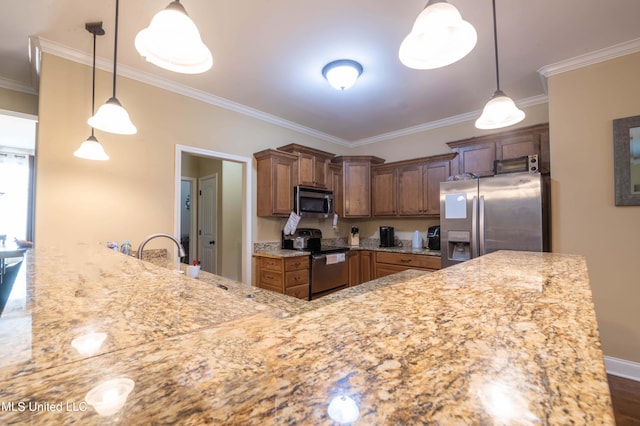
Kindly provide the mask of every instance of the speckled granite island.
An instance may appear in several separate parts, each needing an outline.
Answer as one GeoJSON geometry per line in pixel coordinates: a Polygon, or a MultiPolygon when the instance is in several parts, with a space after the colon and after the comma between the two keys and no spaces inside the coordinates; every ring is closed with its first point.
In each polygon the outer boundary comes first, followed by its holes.
{"type": "MultiPolygon", "coordinates": [[[[39,248],[28,251],[25,258],[26,288],[17,286],[0,319],[0,424],[252,424],[329,425],[348,420],[348,414],[357,415],[356,425],[410,424],[614,424],[610,399],[585,261],[579,256],[501,251],[431,274],[407,271],[341,291],[311,302],[290,298],[204,273],[198,280],[98,247],[83,246],[67,257],[55,250],[39,248]],[[110,416],[101,416],[84,401],[88,391],[104,382],[116,378],[130,379],[134,385],[123,406],[110,416]],[[81,344],[89,335],[94,345],[81,344]]],[[[108,403],[116,399],[119,391],[113,390],[102,398],[108,403]]]]}

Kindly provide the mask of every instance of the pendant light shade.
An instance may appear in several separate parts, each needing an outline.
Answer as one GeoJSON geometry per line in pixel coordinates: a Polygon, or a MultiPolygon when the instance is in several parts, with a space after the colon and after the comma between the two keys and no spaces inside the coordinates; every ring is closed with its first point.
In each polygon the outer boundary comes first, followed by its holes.
{"type": "Polygon", "coordinates": [[[517,123],[521,121],[525,118],[525,113],[516,106],[512,99],[505,95],[502,91],[498,90],[486,104],[480,117],[476,120],[475,125],[477,129],[495,129],[509,126],[517,123]]]}
{"type": "MultiPolygon", "coordinates": [[[[102,146],[94,135],[94,129],[92,128],[91,134],[74,153],[74,156],[84,159],[105,161],[110,159],[109,157],[105,152],[102,146]]],[[[96,22],[92,23],[88,23],[84,26],[89,32],[93,34],[93,54],[92,77],[92,114],[94,113],[95,95],[96,44],[97,35],[104,35],[105,33],[102,27],[102,22],[96,22]]]]}
{"type": "Polygon", "coordinates": [[[198,29],[178,0],[170,3],[166,8],[155,15],[149,26],[138,33],[135,40],[135,46],[138,52],[150,62],[162,68],[175,72],[189,74],[195,74],[205,72],[212,67],[213,59],[210,51],[202,41],[198,29]]]}
{"type": "Polygon", "coordinates": [[[399,59],[407,67],[420,70],[440,68],[458,61],[468,54],[475,47],[477,40],[477,34],[474,27],[469,23],[463,20],[457,8],[444,0],[429,0],[427,5],[417,18],[409,35],[406,36],[399,49],[399,59]]]}
{"type": "Polygon", "coordinates": [[[102,146],[95,137],[94,135],[90,135],[81,145],[74,153],[74,156],[84,159],[106,161],[110,158],[105,152],[102,146]]]}
{"type": "Polygon", "coordinates": [[[94,128],[110,133],[121,134],[134,134],[138,131],[131,121],[128,114],[119,101],[116,96],[117,59],[118,30],[119,0],[116,0],[115,24],[114,43],[113,76],[113,94],[104,105],[100,107],[97,113],[88,120],[88,124],[94,128]]]}
{"type": "Polygon", "coordinates": [[[339,90],[345,90],[353,86],[363,70],[362,65],[355,61],[346,59],[342,59],[331,62],[323,67],[322,74],[333,87],[339,90]]]}
{"type": "Polygon", "coordinates": [[[493,4],[494,45],[495,51],[496,78],[497,88],[494,94],[485,106],[481,115],[475,122],[475,127],[479,129],[497,129],[513,125],[521,121],[525,118],[525,113],[516,106],[513,100],[506,95],[500,88],[498,53],[496,13],[495,0],[492,0],[493,4]]]}
{"type": "Polygon", "coordinates": [[[112,133],[128,135],[134,134],[137,132],[137,128],[133,125],[127,112],[122,106],[116,97],[111,97],[98,109],[97,113],[88,120],[88,124],[97,129],[112,133]]]}

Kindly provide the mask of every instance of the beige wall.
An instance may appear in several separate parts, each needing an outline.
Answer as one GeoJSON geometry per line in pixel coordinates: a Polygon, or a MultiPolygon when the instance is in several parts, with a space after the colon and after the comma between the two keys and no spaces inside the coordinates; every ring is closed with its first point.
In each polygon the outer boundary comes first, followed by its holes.
{"type": "MultiPolygon", "coordinates": [[[[36,222],[36,242],[55,246],[82,241],[90,243],[129,239],[135,248],[149,233],[174,231],[175,144],[182,144],[249,158],[257,151],[294,142],[339,153],[344,147],[327,143],[318,139],[129,79],[118,77],[117,95],[138,128],[138,134],[131,136],[117,135],[96,131],[96,136],[112,159],[106,162],[94,162],[75,158],[71,153],[90,135],[90,127],[85,123],[91,112],[91,68],[48,54],[43,55],[39,110],[40,129],[37,150],[36,222]]],[[[111,74],[97,70],[96,108],[109,97],[111,92],[111,74]]],[[[252,216],[255,241],[261,220],[255,218],[255,205],[252,216]]],[[[255,170],[252,174],[255,201],[255,170]]]]}
{"type": "Polygon", "coordinates": [[[32,115],[38,115],[38,96],[36,95],[16,91],[0,87],[0,110],[4,110],[17,112],[32,115]]]}
{"type": "Polygon", "coordinates": [[[550,77],[549,81],[552,183],[553,251],[586,255],[603,346],[606,355],[640,363],[640,273],[638,267],[640,256],[640,206],[615,207],[614,202],[613,134],[612,120],[640,114],[640,54],[635,54],[550,77]]]}

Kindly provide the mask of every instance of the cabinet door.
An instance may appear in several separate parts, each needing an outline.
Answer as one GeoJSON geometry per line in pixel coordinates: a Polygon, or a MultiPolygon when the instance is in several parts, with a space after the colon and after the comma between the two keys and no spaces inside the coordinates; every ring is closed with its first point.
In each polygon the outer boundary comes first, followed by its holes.
{"type": "Polygon", "coordinates": [[[412,165],[408,166],[400,167],[397,172],[398,180],[398,214],[402,216],[415,216],[425,214],[423,204],[423,165],[412,165]]]}
{"type": "Polygon", "coordinates": [[[396,186],[395,169],[393,168],[372,169],[372,216],[392,216],[396,215],[396,186]]]}
{"type": "Polygon", "coordinates": [[[360,251],[360,282],[362,283],[367,282],[372,280],[372,271],[373,267],[372,256],[372,252],[367,250],[365,251],[360,251]]]}
{"type": "Polygon", "coordinates": [[[293,198],[292,193],[293,189],[292,170],[292,162],[278,158],[274,158],[274,177],[273,210],[273,214],[288,216],[293,208],[293,198]]]}
{"type": "Polygon", "coordinates": [[[424,181],[423,185],[424,191],[424,212],[427,214],[440,214],[440,182],[444,182],[450,175],[450,162],[438,162],[436,163],[429,163],[424,166],[424,181]]]}
{"type": "Polygon", "coordinates": [[[304,153],[298,153],[298,184],[305,186],[315,186],[315,157],[312,155],[304,153]]]}
{"type": "Polygon", "coordinates": [[[493,176],[494,161],[496,158],[495,142],[490,142],[458,148],[459,156],[459,173],[465,173],[470,172],[480,176],[493,176]]]}
{"type": "Polygon", "coordinates": [[[321,188],[327,188],[328,168],[329,160],[324,158],[316,157],[314,163],[314,186],[321,188]]]}
{"type": "Polygon", "coordinates": [[[357,285],[361,283],[360,278],[360,254],[358,250],[348,252],[349,282],[349,287],[357,285]]]}
{"type": "Polygon", "coordinates": [[[371,213],[370,168],[370,162],[343,162],[344,190],[344,217],[369,217],[371,213]]]}
{"type": "Polygon", "coordinates": [[[540,145],[540,134],[528,134],[525,135],[498,140],[496,144],[496,157],[500,160],[504,160],[531,155],[537,155],[541,158],[540,145]]]}
{"type": "Polygon", "coordinates": [[[343,195],[343,177],[342,166],[339,164],[333,164],[333,163],[329,165],[329,174],[327,180],[327,188],[333,191],[334,195],[334,210],[340,217],[344,216],[343,211],[344,200],[343,195]]]}

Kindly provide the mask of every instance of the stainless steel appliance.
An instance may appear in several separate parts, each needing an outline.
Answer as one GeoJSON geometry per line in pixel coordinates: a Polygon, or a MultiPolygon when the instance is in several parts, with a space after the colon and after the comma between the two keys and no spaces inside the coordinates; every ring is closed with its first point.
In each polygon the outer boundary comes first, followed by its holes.
{"type": "Polygon", "coordinates": [[[440,226],[428,226],[426,237],[427,237],[427,246],[430,250],[439,251],[441,246],[440,245],[440,226]]]}
{"type": "Polygon", "coordinates": [[[395,245],[394,227],[388,226],[380,226],[379,229],[380,243],[380,247],[394,247],[395,245]]]}
{"type": "Polygon", "coordinates": [[[321,230],[312,228],[298,228],[293,235],[286,235],[282,231],[282,249],[289,249],[306,251],[310,251],[310,300],[317,298],[348,286],[348,263],[345,255],[349,251],[348,247],[329,246],[322,244],[322,235],[321,230]]]}
{"type": "Polygon", "coordinates": [[[547,251],[549,247],[548,228],[548,180],[540,174],[527,172],[507,174],[486,178],[444,182],[440,183],[440,212],[442,267],[450,266],[498,250],[547,251]]]}
{"type": "Polygon", "coordinates": [[[334,215],[334,198],[333,191],[329,190],[300,186],[294,186],[293,191],[294,211],[299,215],[303,217],[312,217],[327,218],[334,215]]]}
{"type": "Polygon", "coordinates": [[[508,173],[525,172],[530,172],[532,173],[539,172],[539,168],[538,155],[530,155],[526,156],[504,160],[494,160],[494,174],[496,175],[508,173]]]}

